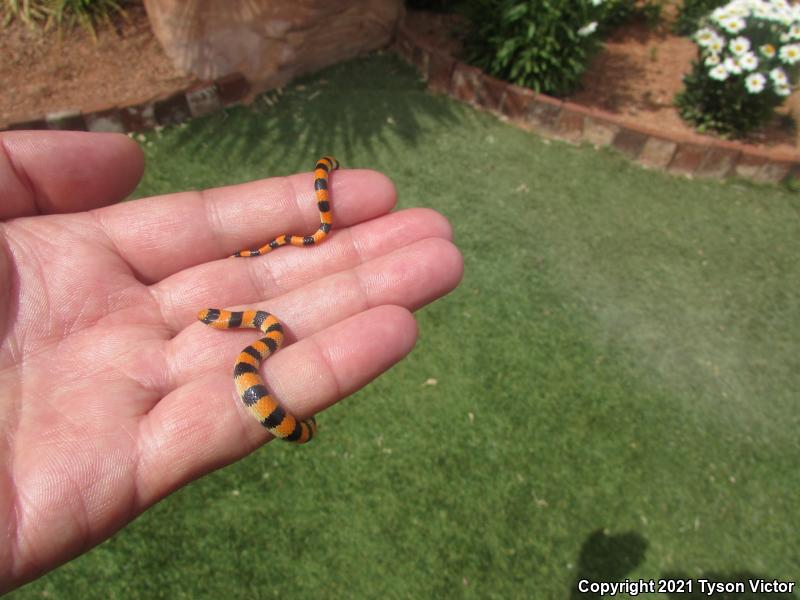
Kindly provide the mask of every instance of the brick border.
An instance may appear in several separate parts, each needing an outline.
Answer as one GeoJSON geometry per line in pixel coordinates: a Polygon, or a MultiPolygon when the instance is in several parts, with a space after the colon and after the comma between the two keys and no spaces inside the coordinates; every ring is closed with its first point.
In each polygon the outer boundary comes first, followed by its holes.
{"type": "Polygon", "coordinates": [[[800,153],[761,149],[744,143],[667,133],[629,123],[620,117],[602,110],[588,108],[568,101],[564,101],[495,79],[475,67],[462,63],[419,38],[402,22],[398,27],[394,47],[395,52],[405,61],[418,68],[429,89],[503,116],[516,124],[535,131],[543,136],[575,143],[586,142],[598,147],[612,147],[643,166],[680,174],[719,179],[735,176],[761,182],[779,182],[800,177],[800,153]]]}
{"type": "Polygon", "coordinates": [[[159,126],[165,126],[187,121],[192,118],[202,116],[239,103],[251,91],[251,85],[245,77],[237,73],[209,82],[197,82],[190,85],[187,89],[123,106],[112,105],[83,110],[74,109],[51,112],[42,117],[8,124],[0,129],[11,130],[33,129],[38,130],[63,130],[109,132],[138,132],[147,131],[159,126]]]}

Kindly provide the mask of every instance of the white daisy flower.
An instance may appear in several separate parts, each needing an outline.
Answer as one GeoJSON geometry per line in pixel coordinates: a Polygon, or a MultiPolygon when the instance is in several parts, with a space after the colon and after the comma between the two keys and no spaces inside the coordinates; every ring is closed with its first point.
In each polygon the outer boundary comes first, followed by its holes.
{"type": "Polygon", "coordinates": [[[714,9],[711,16],[714,21],[721,23],[725,20],[731,16],[727,11],[727,7],[724,6],[714,9]]]}
{"type": "Polygon", "coordinates": [[[712,28],[704,27],[696,32],[695,37],[696,42],[702,47],[707,47],[712,41],[718,37],[716,33],[712,28]]]}
{"type": "Polygon", "coordinates": [[[770,18],[772,13],[771,7],[760,2],[754,9],[753,13],[756,17],[761,19],[765,19],[765,20],[770,18]]]}
{"type": "Polygon", "coordinates": [[[760,46],[759,50],[763,56],[769,59],[774,57],[776,53],[775,47],[771,44],[765,44],[760,46]]]}
{"type": "Polygon", "coordinates": [[[764,90],[767,81],[763,74],[759,73],[754,73],[747,76],[745,80],[745,85],[748,92],[752,94],[757,94],[764,90]]]}
{"type": "Polygon", "coordinates": [[[780,42],[785,44],[789,42],[790,41],[790,37],[788,34],[784,33],[785,34],[781,34],[779,37],[780,42]]]}
{"type": "Polygon", "coordinates": [[[723,62],[723,66],[729,74],[738,75],[742,73],[742,70],[740,66],[737,61],[729,57],[723,62]]]}
{"type": "Polygon", "coordinates": [[[748,52],[740,58],[739,61],[740,66],[746,71],[751,71],[755,70],[758,66],[759,62],[757,58],[753,52],[748,52]]]}
{"type": "Polygon", "coordinates": [[[709,72],[709,76],[714,79],[718,81],[724,81],[729,77],[729,73],[725,66],[720,64],[713,68],[709,72]]]}
{"type": "Polygon", "coordinates": [[[728,47],[734,55],[738,56],[742,56],[750,50],[750,40],[745,37],[741,36],[731,40],[728,47]]]}
{"type": "Polygon", "coordinates": [[[746,21],[742,18],[737,16],[733,16],[728,18],[721,22],[722,27],[727,31],[732,34],[738,33],[744,29],[746,25],[746,21]]]}
{"type": "Polygon", "coordinates": [[[750,11],[748,6],[741,2],[732,2],[728,4],[728,11],[730,15],[740,17],[745,17],[749,16],[750,11]]]}
{"type": "Polygon", "coordinates": [[[789,81],[787,76],[784,70],[780,67],[776,67],[770,71],[770,77],[775,85],[779,87],[782,86],[788,86],[789,81]]]}
{"type": "Polygon", "coordinates": [[[718,54],[714,54],[712,53],[707,56],[704,62],[705,66],[709,67],[713,67],[720,64],[721,60],[718,54]]]}
{"type": "Polygon", "coordinates": [[[784,11],[790,10],[791,6],[788,2],[780,0],[771,0],[770,5],[774,10],[783,12],[784,11]]]}
{"type": "Polygon", "coordinates": [[[790,44],[785,46],[781,47],[779,54],[780,59],[785,63],[790,65],[794,64],[800,60],[800,44],[790,44]]]}
{"type": "Polygon", "coordinates": [[[707,48],[710,52],[715,53],[721,53],[724,47],[724,39],[719,36],[717,36],[708,44],[707,48]]]}
{"type": "Polygon", "coordinates": [[[798,23],[793,23],[790,28],[790,30],[789,35],[794,39],[800,39],[800,24],[798,23]]]}
{"type": "Polygon", "coordinates": [[[605,1],[603,0],[592,0],[592,5],[596,7],[600,5],[605,1]]]}
{"type": "Polygon", "coordinates": [[[596,22],[591,22],[586,25],[582,27],[577,31],[578,35],[582,36],[586,36],[590,35],[596,31],[598,23],[596,22]]]}
{"type": "Polygon", "coordinates": [[[779,96],[789,96],[791,93],[791,88],[788,86],[776,86],[775,91],[779,96]]]}

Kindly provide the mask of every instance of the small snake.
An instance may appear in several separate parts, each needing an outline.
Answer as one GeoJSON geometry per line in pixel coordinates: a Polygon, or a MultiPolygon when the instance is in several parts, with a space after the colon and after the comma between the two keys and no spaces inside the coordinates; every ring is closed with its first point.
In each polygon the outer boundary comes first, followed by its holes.
{"type": "MultiPolygon", "coordinates": [[[[271,396],[259,374],[262,361],[281,348],[284,338],[282,325],[277,318],[265,311],[248,310],[236,312],[210,308],[198,312],[198,319],[209,326],[219,329],[248,328],[258,329],[266,335],[245,348],[236,359],[233,375],[236,388],[243,403],[248,407],[255,418],[276,437],[301,444],[309,441],[315,436],[317,428],[314,417],[301,421],[285,409],[271,396]]],[[[329,173],[339,168],[339,162],[333,157],[325,156],[316,162],[314,174],[314,185],[320,217],[320,226],[314,234],[309,236],[281,235],[257,249],[237,252],[232,257],[247,257],[260,256],[285,245],[302,246],[314,245],[325,239],[332,226],[328,189],[329,173]]]]}

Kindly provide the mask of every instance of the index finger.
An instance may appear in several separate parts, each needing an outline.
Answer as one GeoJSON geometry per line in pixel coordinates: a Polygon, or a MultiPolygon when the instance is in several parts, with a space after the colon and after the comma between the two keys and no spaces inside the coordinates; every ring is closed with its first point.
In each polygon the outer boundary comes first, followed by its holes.
{"type": "Polygon", "coordinates": [[[144,158],[139,146],[125,135],[114,133],[94,133],[63,131],[9,131],[0,133],[0,219],[45,214],[79,212],[116,202],[124,198],[136,187],[144,169],[144,158]]]}
{"type": "MultiPolygon", "coordinates": [[[[152,283],[187,268],[216,259],[224,258],[243,248],[256,247],[282,234],[304,235],[313,232],[320,223],[312,172],[196,192],[186,192],[153,197],[99,209],[93,212],[115,248],[145,283],[152,283]]],[[[328,185],[334,230],[378,217],[390,211],[395,206],[396,196],[394,186],[386,176],[371,170],[337,170],[332,174],[328,185]]]]}

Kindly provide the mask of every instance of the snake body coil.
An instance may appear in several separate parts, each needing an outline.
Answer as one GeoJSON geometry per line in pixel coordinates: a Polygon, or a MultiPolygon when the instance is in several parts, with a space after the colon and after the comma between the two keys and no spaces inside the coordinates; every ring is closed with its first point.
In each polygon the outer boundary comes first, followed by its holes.
{"type": "MultiPolygon", "coordinates": [[[[284,338],[282,326],[276,317],[265,311],[248,310],[237,312],[211,308],[198,312],[198,319],[209,326],[219,329],[248,328],[258,329],[266,335],[245,348],[236,359],[233,376],[237,391],[241,399],[257,420],[275,436],[288,441],[303,443],[310,441],[316,433],[316,422],[313,417],[302,421],[287,411],[270,395],[259,374],[262,361],[280,349],[284,338]]],[[[259,256],[285,245],[307,246],[319,243],[327,236],[332,226],[328,187],[328,175],[340,166],[335,158],[326,156],[316,162],[314,174],[314,185],[320,217],[320,226],[314,234],[307,236],[283,234],[256,249],[237,252],[233,257],[248,257],[259,256]]]]}

